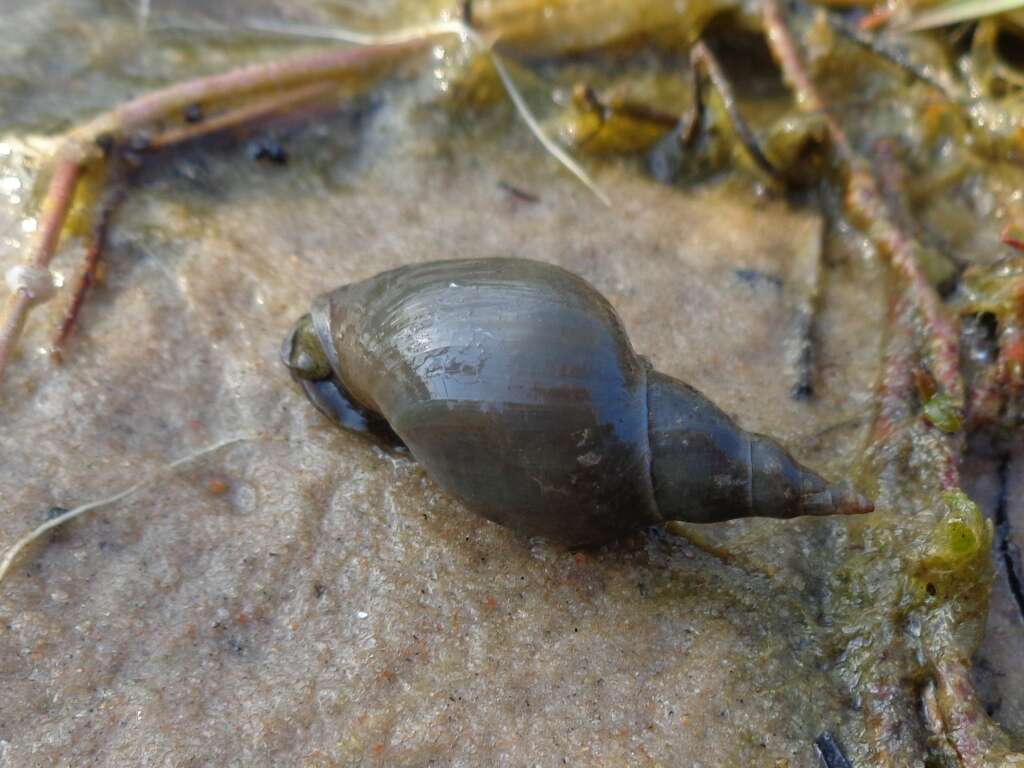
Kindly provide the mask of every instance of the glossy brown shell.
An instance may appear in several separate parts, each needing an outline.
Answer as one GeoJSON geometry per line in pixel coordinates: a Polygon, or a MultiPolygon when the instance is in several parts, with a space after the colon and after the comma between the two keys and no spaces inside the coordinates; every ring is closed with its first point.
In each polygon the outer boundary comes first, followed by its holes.
{"type": "Polygon", "coordinates": [[[490,519],[525,533],[578,544],[601,543],[660,520],[652,494],[647,420],[646,365],[635,354],[615,312],[605,299],[582,279],[553,265],[511,259],[450,261],[404,267],[337,290],[318,299],[311,315],[338,378],[353,401],[381,415],[438,484],[490,519]]]}
{"type": "Polygon", "coordinates": [[[284,341],[282,357],[313,403],[339,426],[409,450],[439,485],[490,519],[528,535],[538,535],[575,545],[599,544],[665,519],[709,523],[748,516],[788,517],[871,511],[871,503],[844,487],[832,485],[796,462],[777,441],[744,430],[689,384],[651,370],[635,353],[615,312],[605,299],[581,278],[552,265],[517,258],[436,262],[402,267],[323,295],[284,341]]]}

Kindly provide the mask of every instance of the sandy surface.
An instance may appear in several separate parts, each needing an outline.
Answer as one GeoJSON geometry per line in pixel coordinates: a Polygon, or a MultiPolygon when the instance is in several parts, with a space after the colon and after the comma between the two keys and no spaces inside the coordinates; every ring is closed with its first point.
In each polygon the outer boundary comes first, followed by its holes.
{"type": "MultiPolygon", "coordinates": [[[[774,201],[735,200],[662,188],[625,166],[598,175],[614,204],[610,210],[546,158],[509,111],[493,110],[472,130],[438,105],[429,74],[382,88],[374,99],[283,137],[291,160],[283,167],[254,162],[239,142],[210,142],[149,165],[135,180],[113,228],[104,281],[91,297],[62,368],[40,353],[62,308],[60,298],[35,313],[6,384],[0,423],[0,544],[5,546],[56,506],[70,507],[125,487],[171,460],[225,438],[261,434],[161,478],[130,499],[69,526],[21,561],[0,595],[0,765],[388,765],[820,766],[812,740],[853,712],[818,646],[815,550],[845,525],[834,521],[744,522],[719,532],[740,554],[729,563],[656,531],[603,551],[580,553],[518,537],[478,518],[440,493],[415,464],[392,458],[330,427],[308,404],[277,361],[279,341],[315,294],[406,262],[452,257],[522,256],[555,262],[590,279],[621,312],[635,347],[661,369],[694,383],[749,428],[777,435],[812,465],[838,478],[854,463],[868,412],[880,340],[882,289],[874,266],[852,253],[830,249],[817,334],[821,355],[815,400],[795,401],[793,351],[822,229],[817,217],[774,201]],[[532,192],[537,203],[509,194],[501,181],[532,192]]],[[[84,0],[48,14],[5,2],[25,33],[0,56],[0,131],[0,178],[6,184],[0,204],[0,269],[16,262],[33,211],[28,191],[38,170],[35,136],[153,83],[193,59],[127,51],[122,65],[80,22],[98,10],[84,0]],[[41,86],[58,80],[70,96],[57,100],[41,86]],[[54,28],[70,42],[53,58],[54,28]],[[106,73],[69,79],[95,65],[106,73]]],[[[70,275],[79,246],[69,243],[56,266],[70,275]]],[[[122,30],[133,21],[123,8],[99,16],[122,30]]]]}
{"type": "Polygon", "coordinates": [[[1024,573],[1021,557],[1024,541],[1024,463],[1021,443],[1017,441],[1009,446],[980,445],[965,465],[965,472],[971,479],[968,489],[998,525],[993,554],[996,575],[985,638],[974,659],[974,677],[980,694],[990,715],[1013,733],[1024,733],[1024,671],[1019,662],[1024,655],[1024,598],[1021,591],[1020,574],[1024,573]]]}

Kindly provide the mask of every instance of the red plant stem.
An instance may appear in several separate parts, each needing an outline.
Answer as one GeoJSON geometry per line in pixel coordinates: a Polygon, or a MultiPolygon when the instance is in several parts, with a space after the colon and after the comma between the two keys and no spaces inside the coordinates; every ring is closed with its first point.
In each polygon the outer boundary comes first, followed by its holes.
{"type": "MultiPolygon", "coordinates": [[[[47,268],[56,249],[80,175],[86,164],[102,157],[104,149],[127,132],[192,105],[245,96],[261,91],[362,75],[387,63],[426,47],[433,40],[433,35],[398,43],[321,51],[263,64],[251,65],[220,74],[201,77],[161,89],[134,99],[94,118],[67,133],[55,154],[57,165],[43,205],[41,226],[23,264],[42,269],[47,268]]],[[[15,290],[8,299],[0,318],[0,382],[29,312],[36,301],[26,290],[15,290]]]]}
{"type": "Polygon", "coordinates": [[[1024,228],[1018,224],[1010,223],[1004,229],[1001,237],[1003,243],[1019,251],[1024,251],[1024,228]]]}
{"type": "Polygon", "coordinates": [[[907,282],[909,292],[924,323],[933,374],[944,393],[950,396],[957,405],[963,406],[964,396],[959,360],[959,333],[955,322],[946,312],[940,299],[921,268],[921,245],[905,231],[891,211],[868,162],[856,152],[846,133],[831,113],[810,76],[798,50],[797,44],[784,19],[778,0],[762,0],[764,24],[770,46],[783,71],[784,76],[796,93],[798,106],[804,111],[820,113],[825,121],[834,148],[846,171],[846,202],[873,241],[907,282]]]}
{"type": "Polygon", "coordinates": [[[255,92],[363,74],[387,62],[424,48],[433,38],[426,37],[400,43],[321,51],[263,64],[250,65],[217,75],[206,76],[169,86],[129,101],[95,118],[69,133],[65,151],[89,157],[97,153],[96,140],[104,137],[115,138],[154,119],[197,104],[250,95],[255,92]]]}
{"type": "MultiPolygon", "coordinates": [[[[319,82],[279,94],[269,96],[242,107],[207,118],[202,123],[170,129],[149,139],[145,150],[158,150],[180,143],[196,139],[212,133],[252,122],[327,94],[338,88],[335,82],[319,82]]],[[[96,269],[106,245],[107,234],[113,213],[123,198],[123,189],[119,189],[102,203],[91,230],[85,258],[72,289],[72,296],[52,343],[51,353],[57,361],[62,361],[63,349],[75,326],[82,304],[95,279],[96,269]]]]}
{"type": "Polygon", "coordinates": [[[959,331],[956,323],[946,311],[937,293],[922,270],[920,261],[921,245],[895,224],[873,177],[862,169],[852,170],[848,179],[847,202],[851,210],[859,214],[870,237],[890,259],[890,263],[906,280],[908,290],[924,323],[933,374],[941,389],[961,407],[965,399],[959,361],[959,331]]]}
{"type": "Polygon", "coordinates": [[[75,325],[79,313],[87,293],[95,280],[97,267],[105,247],[110,224],[114,212],[124,197],[124,187],[118,187],[115,192],[111,193],[102,202],[91,230],[85,258],[78,274],[72,290],[72,296],[53,341],[51,353],[57,361],[61,360],[64,347],[75,325]]]}
{"type": "Polygon", "coordinates": [[[958,657],[938,659],[935,670],[936,693],[945,736],[964,768],[979,768],[990,763],[985,759],[987,750],[978,737],[978,724],[985,719],[983,710],[970,679],[969,663],[967,659],[958,657]]]}
{"type": "Polygon", "coordinates": [[[797,45],[789,29],[777,0],[762,0],[762,14],[770,48],[781,68],[784,77],[792,88],[796,96],[798,107],[805,112],[821,114],[826,122],[833,146],[842,160],[849,163],[856,159],[856,154],[843,129],[828,110],[817,88],[812,81],[798,50],[797,45]]]}
{"type": "Polygon", "coordinates": [[[155,150],[198,138],[215,132],[253,122],[327,94],[336,89],[337,85],[333,82],[316,82],[297,89],[259,99],[250,104],[206,118],[200,123],[167,130],[150,138],[146,144],[146,150],[155,150]]]}
{"type": "MultiPolygon", "coordinates": [[[[38,269],[47,269],[58,244],[65,219],[70,208],[74,192],[82,171],[82,164],[76,160],[64,159],[59,162],[55,169],[42,207],[41,222],[25,264],[38,269]]],[[[36,300],[27,290],[21,289],[11,293],[0,317],[0,381],[20,334],[29,311],[36,300]]]]}

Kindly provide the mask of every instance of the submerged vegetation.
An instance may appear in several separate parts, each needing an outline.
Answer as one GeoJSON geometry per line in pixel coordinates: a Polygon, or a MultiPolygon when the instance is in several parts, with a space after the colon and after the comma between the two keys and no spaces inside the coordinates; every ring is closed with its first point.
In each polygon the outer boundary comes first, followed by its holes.
{"type": "MultiPolygon", "coordinates": [[[[90,256],[74,286],[55,346],[64,347],[99,263],[119,166],[202,136],[299,110],[320,111],[370,89],[399,67],[416,68],[433,49],[452,113],[486,112],[511,96],[519,114],[549,152],[600,196],[601,164],[621,162],[666,184],[665,194],[708,185],[731,186],[822,211],[833,228],[863,239],[870,256],[889,264],[889,306],[863,308],[890,318],[872,429],[857,472],[859,483],[878,500],[879,512],[865,520],[851,520],[819,561],[827,583],[821,601],[831,667],[863,719],[844,724],[834,737],[857,765],[1024,765],[1009,736],[990,722],[969,683],[969,661],[983,630],[991,578],[991,525],[960,487],[959,462],[968,431],[985,430],[999,436],[1021,428],[1024,387],[1024,270],[1019,253],[1024,220],[1024,2],[891,3],[880,7],[852,0],[784,5],[782,0],[479,0],[443,10],[419,27],[359,34],[326,28],[314,32],[335,42],[303,40],[315,31],[288,24],[248,24],[314,50],[169,86],[113,108],[64,134],[53,156],[37,234],[20,268],[8,274],[12,292],[0,319],[0,376],[9,362],[30,308],[53,292],[47,267],[62,237],[87,231],[90,256]]],[[[813,396],[815,371],[808,371],[803,396],[813,396]]]]}

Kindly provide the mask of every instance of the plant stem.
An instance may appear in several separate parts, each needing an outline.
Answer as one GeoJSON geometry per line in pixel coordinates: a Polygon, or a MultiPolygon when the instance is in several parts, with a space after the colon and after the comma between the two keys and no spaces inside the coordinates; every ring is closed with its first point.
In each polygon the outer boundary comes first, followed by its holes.
{"type": "Polygon", "coordinates": [[[158,150],[180,143],[193,140],[213,133],[260,120],[328,94],[337,88],[337,84],[333,82],[315,82],[308,85],[256,100],[244,106],[211,116],[198,123],[170,129],[149,138],[145,146],[145,150],[158,150]]]}
{"type": "MultiPolygon", "coordinates": [[[[47,269],[55,251],[82,172],[89,163],[100,160],[111,145],[131,131],[194,105],[247,96],[262,91],[306,85],[291,94],[280,95],[224,114],[220,128],[296,103],[328,89],[328,82],[366,75],[404,56],[423,49],[432,41],[434,34],[393,43],[315,52],[268,63],[246,66],[221,74],[205,76],[169,86],[129,101],[90,120],[68,132],[55,153],[56,167],[42,207],[40,228],[23,262],[26,266],[47,269]]],[[[37,301],[27,289],[15,289],[0,314],[0,382],[19,338],[29,311],[37,301]]],[[[213,129],[208,125],[159,136],[164,145],[217,129],[215,122],[213,129]]]]}
{"type": "Polygon", "coordinates": [[[99,150],[97,140],[120,138],[129,131],[193,105],[246,96],[257,92],[366,74],[383,64],[426,47],[432,38],[418,38],[398,43],[321,51],[266,63],[246,66],[221,74],[201,77],[166,87],[127,102],[85,123],[69,133],[62,149],[64,153],[88,159],[96,157],[99,150]]]}
{"type": "MultiPolygon", "coordinates": [[[[67,159],[59,161],[51,179],[42,207],[41,222],[24,264],[39,269],[47,269],[58,244],[65,219],[70,208],[74,192],[82,171],[82,162],[67,159]]],[[[0,380],[19,337],[29,311],[36,301],[30,292],[24,289],[15,289],[9,296],[0,316],[0,380]]]]}
{"type": "Polygon", "coordinates": [[[823,116],[833,147],[846,175],[846,204],[859,221],[867,234],[906,282],[908,292],[923,322],[932,371],[940,387],[959,407],[963,406],[964,394],[959,361],[959,332],[956,323],[946,311],[937,293],[926,277],[921,265],[922,245],[902,227],[886,200],[868,162],[854,148],[849,138],[834,116],[812,80],[782,13],[778,0],[762,0],[764,24],[770,46],[783,71],[783,75],[796,94],[799,107],[805,111],[819,113],[823,116]]]}
{"type": "Polygon", "coordinates": [[[119,185],[112,190],[106,193],[101,201],[91,229],[84,259],[72,289],[72,295],[51,345],[51,354],[58,363],[62,361],[64,347],[73,330],[86,295],[96,279],[96,271],[105,247],[110,224],[115,210],[123,199],[125,191],[123,186],[119,185]]]}

